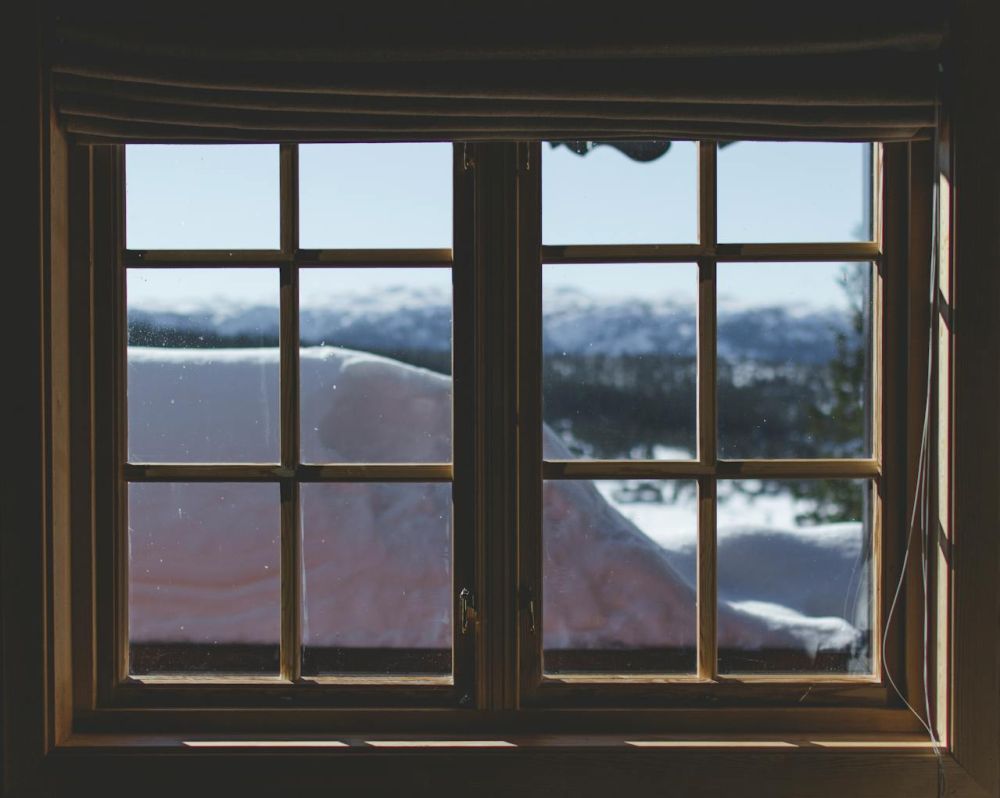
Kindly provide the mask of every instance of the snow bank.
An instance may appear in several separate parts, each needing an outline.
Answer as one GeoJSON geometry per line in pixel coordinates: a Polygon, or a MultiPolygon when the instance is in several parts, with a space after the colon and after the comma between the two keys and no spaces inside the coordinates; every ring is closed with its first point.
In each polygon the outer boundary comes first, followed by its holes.
{"type": "MultiPolygon", "coordinates": [[[[368,484],[302,487],[307,643],[322,646],[446,647],[451,642],[451,514],[449,485],[368,484]]],[[[277,488],[271,484],[234,486],[136,486],[132,492],[130,629],[134,642],[274,642],[278,627],[278,543],[277,488]]],[[[696,640],[692,550],[662,548],[622,515],[591,483],[565,481],[545,485],[545,645],[551,648],[694,646],[696,640]]],[[[275,461],[278,449],[278,351],[129,349],[130,451],[135,459],[165,462],[275,461]]],[[[333,347],[315,347],[301,352],[302,450],[305,462],[439,462],[451,459],[450,379],[384,358],[333,347]]],[[[852,648],[860,637],[831,596],[843,595],[844,566],[825,567],[829,585],[815,578],[817,547],[787,534],[755,531],[753,535],[720,533],[720,573],[729,574],[727,584],[745,583],[719,607],[720,645],[748,649],[775,647],[806,651],[852,648]]],[[[825,538],[828,563],[857,557],[858,543],[847,533],[825,538]]],[[[554,458],[568,454],[555,435],[546,429],[545,449],[554,458]]]]}

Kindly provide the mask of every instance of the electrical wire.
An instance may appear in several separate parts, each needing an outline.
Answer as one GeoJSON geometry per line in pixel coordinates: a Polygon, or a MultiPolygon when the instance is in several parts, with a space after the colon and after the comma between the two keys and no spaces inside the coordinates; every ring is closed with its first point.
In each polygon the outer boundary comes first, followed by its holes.
{"type": "Polygon", "coordinates": [[[900,574],[886,618],[882,639],[882,652],[886,650],[888,636],[906,578],[907,569],[916,531],[921,533],[921,575],[923,591],[923,656],[922,671],[924,706],[923,717],[910,703],[897,684],[887,662],[884,667],[887,680],[901,701],[918,720],[927,733],[938,764],[937,794],[940,798],[946,793],[946,779],[941,742],[934,728],[930,706],[929,648],[930,636],[929,567],[930,525],[931,506],[930,493],[930,430],[936,321],[939,312],[938,293],[939,268],[938,231],[941,211],[938,182],[938,106],[936,103],[933,145],[934,181],[932,193],[930,278],[928,351],[924,409],[913,502],[900,574]]]}

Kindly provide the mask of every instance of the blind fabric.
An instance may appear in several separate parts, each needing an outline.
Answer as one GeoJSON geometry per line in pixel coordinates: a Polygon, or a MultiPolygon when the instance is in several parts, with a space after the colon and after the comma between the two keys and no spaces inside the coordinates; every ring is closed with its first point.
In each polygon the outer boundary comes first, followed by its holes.
{"type": "Polygon", "coordinates": [[[884,3],[876,11],[846,0],[820,14],[779,2],[721,6],[699,12],[662,5],[652,10],[632,2],[596,15],[506,4],[487,12],[456,4],[419,5],[400,12],[387,6],[255,20],[223,14],[155,18],[156,14],[100,20],[72,8],[54,13],[49,23],[49,49],[56,106],[67,132],[87,142],[223,141],[462,140],[578,138],[660,138],[905,140],[927,136],[933,127],[945,20],[939,3],[884,3]]]}

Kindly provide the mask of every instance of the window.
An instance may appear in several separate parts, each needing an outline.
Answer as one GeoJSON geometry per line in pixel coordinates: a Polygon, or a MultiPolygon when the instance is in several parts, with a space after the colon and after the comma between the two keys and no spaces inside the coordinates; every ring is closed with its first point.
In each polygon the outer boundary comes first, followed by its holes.
{"type": "MultiPolygon", "coordinates": [[[[12,124],[19,144],[10,174],[13,251],[5,285],[11,417],[2,519],[3,777],[7,791],[61,795],[99,778],[109,794],[176,794],[198,786],[245,794],[333,788],[380,792],[424,783],[445,793],[483,784],[497,793],[614,792],[627,774],[630,793],[762,791],[761,785],[827,795],[934,795],[942,764],[949,791],[964,795],[997,790],[995,618],[997,431],[996,257],[996,120],[990,109],[991,28],[964,4],[953,10],[945,52],[929,9],[908,5],[876,18],[833,6],[817,28],[795,22],[779,31],[756,11],[710,17],[667,9],[661,26],[598,14],[581,28],[558,13],[504,26],[503,20],[417,13],[436,36],[393,35],[393,24],[314,25],[316,46],[302,49],[303,25],[204,17],[196,27],[143,13],[140,22],[60,9],[15,42],[14,57],[33,66],[15,86],[12,124]],[[927,348],[936,350],[929,468],[937,486],[930,543],[932,707],[947,748],[936,760],[907,710],[852,675],[841,687],[804,677],[792,698],[742,679],[660,704],[591,687],[603,674],[597,662],[574,698],[569,686],[518,704],[524,677],[518,644],[530,619],[531,596],[518,591],[514,426],[536,431],[543,421],[541,362],[535,420],[512,413],[519,362],[513,320],[519,284],[503,266],[520,260],[541,289],[540,186],[530,190],[542,153],[524,146],[476,143],[465,152],[455,213],[480,214],[454,226],[476,234],[453,239],[452,264],[471,282],[473,477],[480,502],[472,556],[478,620],[469,645],[476,665],[471,706],[426,708],[428,691],[406,708],[399,692],[380,705],[337,684],[338,705],[304,682],[289,699],[276,684],[147,683],[121,690],[108,675],[127,672],[127,608],[108,530],[121,530],[122,510],[106,500],[124,478],[107,409],[125,390],[126,302],[110,272],[120,250],[122,171],[109,142],[164,140],[285,140],[337,128],[390,139],[412,125],[460,140],[495,128],[500,113],[512,139],[566,138],[574,131],[545,128],[583,113],[608,122],[607,137],[633,135],[643,124],[701,135],[874,137],[889,142],[882,149],[882,195],[875,204],[882,317],[873,314],[881,360],[881,453],[882,586],[893,587],[915,478],[927,348]],[[390,738],[506,740],[504,750],[399,751],[369,743],[390,738]],[[928,191],[941,187],[940,305],[926,308],[928,259],[935,222],[928,191]],[[347,95],[281,90],[355,79],[372,64],[378,53],[377,80],[352,82],[347,95]],[[398,102],[394,92],[432,87],[442,95],[398,102]],[[441,47],[471,58],[459,69],[435,56],[441,47]],[[486,89],[485,101],[466,101],[472,86],[486,89]],[[514,661],[520,668],[497,673],[489,664],[514,661]],[[937,153],[920,135],[942,136],[937,153]],[[947,91],[933,91],[943,71],[947,91]]],[[[921,707],[921,575],[911,556],[892,633],[881,649],[912,703],[921,707]]],[[[614,479],[622,507],[640,510],[670,496],[652,478],[614,479]]],[[[658,238],[630,238],[574,246],[654,246],[658,238]]],[[[655,671],[647,671],[648,695],[671,693],[655,671]]],[[[727,245],[720,183],[718,241],[727,245]]],[[[547,663],[545,677],[580,675],[580,666],[554,672],[547,663]]],[[[217,252],[197,267],[215,269],[226,257],[217,252]]],[[[525,453],[540,473],[542,451],[525,453]]]]}
{"type": "Polygon", "coordinates": [[[513,683],[523,706],[683,706],[701,702],[890,705],[881,670],[882,585],[897,566],[883,546],[882,443],[894,428],[881,411],[883,280],[878,148],[865,144],[566,141],[517,146],[425,144],[137,146],[119,149],[107,174],[123,208],[117,253],[100,283],[118,305],[102,332],[123,363],[116,392],[97,417],[116,442],[104,466],[122,476],[105,493],[115,567],[97,563],[118,587],[98,599],[100,643],[115,649],[99,678],[112,705],[153,707],[219,701],[252,706],[288,705],[503,708],[491,685],[513,683]]]}

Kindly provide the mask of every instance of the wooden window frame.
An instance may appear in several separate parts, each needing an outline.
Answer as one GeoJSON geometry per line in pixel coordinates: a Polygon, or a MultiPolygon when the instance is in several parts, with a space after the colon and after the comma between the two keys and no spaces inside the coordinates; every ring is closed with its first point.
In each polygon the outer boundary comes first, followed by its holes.
{"type": "MultiPolygon", "coordinates": [[[[295,781],[302,789],[389,789],[419,782],[444,791],[490,780],[490,789],[542,795],[574,783],[595,790],[620,789],[624,773],[636,795],[707,788],[773,796],[808,787],[812,795],[933,795],[942,767],[953,795],[995,794],[997,746],[993,610],[997,543],[988,532],[995,516],[983,500],[1000,472],[994,447],[981,445],[998,430],[995,408],[1000,389],[994,371],[981,368],[981,356],[1000,350],[993,303],[1000,276],[975,264],[992,247],[991,209],[998,170],[989,127],[964,126],[957,149],[945,119],[941,161],[945,231],[961,230],[961,240],[942,235],[941,306],[936,332],[938,389],[933,403],[938,435],[934,458],[940,496],[934,511],[941,524],[933,552],[935,586],[933,655],[936,712],[945,750],[938,761],[904,709],[778,707],[557,710],[522,709],[515,718],[501,707],[516,704],[517,684],[477,677],[477,719],[460,710],[375,712],[368,709],[95,709],[97,640],[79,620],[94,612],[93,570],[102,553],[78,529],[94,527],[94,474],[87,466],[96,445],[70,419],[94,417],[95,396],[77,387],[102,372],[90,329],[103,309],[87,265],[101,261],[101,244],[90,238],[92,215],[110,197],[95,195],[82,215],[71,197],[92,194],[95,152],[69,145],[44,102],[36,124],[42,148],[14,174],[39,203],[24,202],[25,220],[41,234],[19,249],[29,267],[10,276],[18,321],[40,329],[14,361],[25,382],[23,401],[37,402],[11,440],[25,467],[14,483],[24,491],[8,517],[27,534],[4,537],[4,783],[9,792],[73,795],[81,783],[101,783],[106,794],[174,794],[195,785],[264,795],[295,781]],[[416,743],[418,748],[369,745],[380,729],[416,743]],[[432,736],[460,735],[474,750],[457,745],[418,747],[432,736]],[[501,734],[514,748],[478,750],[501,734]],[[10,657],[15,642],[29,655],[10,657]],[[217,747],[194,748],[193,737],[217,747]],[[991,169],[982,184],[972,177],[991,169]]],[[[488,653],[517,644],[518,626],[510,595],[491,594],[499,614],[475,645],[488,653]]],[[[510,512],[479,521],[498,534],[482,536],[477,557],[504,550],[511,541],[510,512]]],[[[476,318],[516,299],[516,288],[497,273],[476,269],[485,294],[501,287],[476,318]]],[[[486,191],[477,181],[475,203],[501,203],[507,216],[517,216],[516,185],[505,182],[486,191]]],[[[489,464],[477,478],[499,508],[510,491],[509,477],[489,464]]],[[[504,369],[516,366],[516,350],[500,333],[484,339],[485,323],[475,346],[495,350],[504,369]]],[[[892,167],[897,177],[926,188],[936,178],[902,157],[892,167]]],[[[919,208],[897,208],[892,223],[909,228],[908,243],[920,244],[919,208]]],[[[979,90],[971,73],[957,104],[960,119],[969,119],[979,90]]],[[[474,255],[476,263],[504,262],[513,241],[474,255]]],[[[484,168],[511,156],[485,143],[475,147],[484,168]]],[[[921,400],[907,385],[896,385],[908,405],[921,400]]],[[[516,421],[485,414],[502,433],[516,421]]],[[[910,579],[906,591],[919,597],[919,581],[910,579]]],[[[922,259],[900,255],[910,271],[922,259]]],[[[908,629],[920,614],[906,611],[908,629]]],[[[491,386],[491,375],[479,373],[476,378],[491,386]]],[[[911,296],[922,289],[914,278],[911,296]]]]}
{"type": "MultiPolygon", "coordinates": [[[[513,711],[527,729],[554,708],[574,711],[597,729],[619,708],[642,707],[654,723],[684,730],[683,710],[707,719],[724,707],[784,713],[794,727],[814,713],[809,723],[831,731],[869,724],[914,733],[919,727],[886,684],[878,643],[873,642],[874,675],[725,676],[715,672],[714,480],[739,476],[857,477],[872,479],[881,497],[904,470],[899,446],[902,394],[882,387],[898,384],[903,369],[884,372],[881,341],[891,346],[886,364],[896,364],[907,332],[885,320],[904,316],[905,222],[908,206],[902,166],[908,157],[905,144],[873,147],[873,242],[831,244],[717,244],[716,239],[716,144],[699,144],[699,244],[633,247],[554,247],[541,244],[541,144],[536,143],[454,144],[454,254],[445,250],[302,250],[297,247],[297,147],[285,144],[280,149],[281,243],[279,251],[137,251],[124,248],[124,146],[93,148],[91,174],[94,198],[79,201],[92,212],[94,309],[82,337],[93,336],[93,418],[73,421],[93,443],[94,497],[92,611],[76,615],[77,637],[94,639],[95,671],[79,676],[88,722],[95,730],[126,722],[154,730],[172,710],[231,722],[224,710],[265,712],[279,729],[297,707],[323,711],[324,722],[343,727],[395,710],[424,711],[448,728],[488,727],[491,714],[513,711]],[[605,476],[615,474],[693,478],[699,483],[699,672],[691,677],[551,677],[541,674],[541,635],[532,633],[524,595],[541,596],[541,479],[605,476]],[[303,679],[298,671],[300,584],[297,491],[303,481],[446,480],[454,478],[456,507],[454,594],[469,585],[482,604],[473,635],[462,635],[454,623],[455,679],[330,677],[303,679]],[[697,261],[699,272],[698,414],[700,419],[697,461],[618,463],[541,460],[541,269],[544,262],[697,261]],[[718,261],[796,260],[839,261],[867,260],[873,267],[872,458],[852,460],[718,460],[715,455],[715,268],[718,261]],[[316,267],[451,264],[455,287],[455,465],[304,465],[298,461],[297,332],[298,271],[316,267]],[[224,465],[130,464],[125,447],[125,275],[128,268],[183,268],[188,266],[281,268],[282,447],[280,465],[224,465]],[[130,481],[269,481],[282,487],[282,658],[278,678],[129,676],[127,664],[126,486],[130,481]]],[[[901,556],[902,491],[891,502],[899,512],[883,513],[880,500],[873,509],[873,550],[877,585],[894,583],[901,556]],[[883,518],[889,529],[881,546],[883,518]]],[[[905,684],[920,660],[919,636],[897,623],[889,646],[897,683],[905,684]]],[[[879,630],[892,592],[875,592],[873,630],[879,630]]],[[[378,721],[377,727],[392,732],[395,720],[378,721]]]]}

